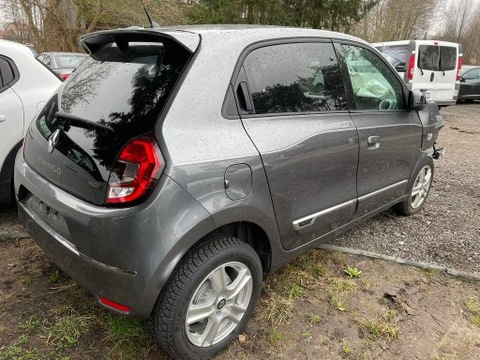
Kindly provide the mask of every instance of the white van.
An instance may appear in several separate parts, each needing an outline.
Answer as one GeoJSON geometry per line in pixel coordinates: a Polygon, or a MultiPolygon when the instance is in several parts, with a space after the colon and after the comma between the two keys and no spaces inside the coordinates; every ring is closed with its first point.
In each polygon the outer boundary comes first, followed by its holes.
{"type": "Polygon", "coordinates": [[[434,100],[438,105],[443,106],[455,104],[457,99],[460,81],[460,71],[462,64],[462,49],[461,44],[443,41],[429,40],[402,40],[396,41],[377,43],[371,44],[382,53],[385,57],[395,68],[411,90],[417,90],[422,91],[427,99],[434,100]]]}

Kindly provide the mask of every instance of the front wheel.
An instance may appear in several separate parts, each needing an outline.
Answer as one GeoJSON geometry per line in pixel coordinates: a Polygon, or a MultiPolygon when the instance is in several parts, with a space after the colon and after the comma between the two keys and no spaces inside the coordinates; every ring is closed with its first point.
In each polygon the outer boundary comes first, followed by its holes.
{"type": "Polygon", "coordinates": [[[409,195],[404,201],[396,206],[396,211],[401,215],[406,215],[404,216],[412,215],[420,211],[423,207],[430,190],[434,174],[434,164],[432,158],[428,157],[425,161],[423,165],[417,173],[413,182],[410,186],[409,195]]]}
{"type": "Polygon", "coordinates": [[[250,317],[260,294],[262,275],[262,269],[259,257],[249,245],[231,237],[218,237],[188,253],[163,292],[155,309],[154,320],[156,337],[160,345],[172,354],[174,358],[191,359],[209,358],[225,348],[228,344],[240,334],[250,317]]]}

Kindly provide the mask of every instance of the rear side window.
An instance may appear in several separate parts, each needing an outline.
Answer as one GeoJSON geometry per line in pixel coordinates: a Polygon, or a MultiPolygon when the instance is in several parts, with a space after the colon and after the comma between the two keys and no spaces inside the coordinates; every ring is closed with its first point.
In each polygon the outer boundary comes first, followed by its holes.
{"type": "Polygon", "coordinates": [[[420,69],[424,70],[439,71],[440,53],[440,47],[431,45],[420,45],[419,48],[418,61],[417,65],[420,69]]]}
{"type": "Polygon", "coordinates": [[[258,49],[251,52],[245,61],[244,65],[248,80],[256,114],[276,113],[307,112],[320,112],[346,109],[346,100],[339,67],[332,43],[296,43],[270,46],[258,49]]]}
{"type": "Polygon", "coordinates": [[[440,49],[440,70],[447,71],[451,70],[455,70],[457,65],[457,49],[454,47],[445,46],[441,46],[440,49]]]}
{"type": "Polygon", "coordinates": [[[11,65],[5,58],[0,57],[0,92],[5,87],[11,85],[15,80],[15,74],[11,65]]]}

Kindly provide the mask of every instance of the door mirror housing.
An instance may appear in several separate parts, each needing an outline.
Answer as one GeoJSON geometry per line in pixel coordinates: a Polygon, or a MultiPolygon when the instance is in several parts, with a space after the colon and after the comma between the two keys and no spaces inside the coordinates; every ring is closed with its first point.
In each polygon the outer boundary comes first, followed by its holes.
{"type": "Polygon", "coordinates": [[[426,99],[424,95],[420,92],[413,90],[414,91],[409,91],[408,102],[408,109],[411,110],[421,110],[426,103],[426,99]]]}

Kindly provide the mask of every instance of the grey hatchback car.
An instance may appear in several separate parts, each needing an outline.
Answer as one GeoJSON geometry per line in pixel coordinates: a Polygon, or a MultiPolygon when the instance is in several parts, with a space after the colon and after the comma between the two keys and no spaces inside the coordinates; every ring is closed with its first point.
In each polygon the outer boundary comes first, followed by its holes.
{"type": "Polygon", "coordinates": [[[416,214],[423,206],[433,180],[433,161],[440,153],[433,147],[444,121],[435,103],[426,103],[421,95],[409,91],[396,72],[378,52],[362,40],[335,32],[281,27],[201,26],[166,29],[132,28],[98,32],[80,38],[82,46],[90,55],[52,97],[30,126],[15,164],[15,184],[20,219],[30,234],[51,260],[89,290],[101,305],[134,318],[152,319],[158,343],[176,358],[196,359],[209,357],[225,348],[245,327],[259,296],[263,278],[296,256],[380,212],[395,206],[401,215],[416,214]]]}

